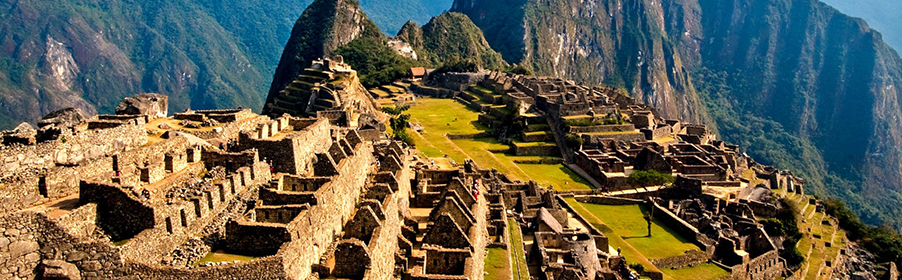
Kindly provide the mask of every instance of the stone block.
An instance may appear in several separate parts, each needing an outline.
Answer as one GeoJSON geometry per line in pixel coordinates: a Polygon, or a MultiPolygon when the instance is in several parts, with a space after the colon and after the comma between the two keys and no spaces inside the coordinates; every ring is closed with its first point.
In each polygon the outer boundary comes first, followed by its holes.
{"type": "Polygon", "coordinates": [[[40,270],[40,279],[70,280],[77,280],[81,279],[80,271],[78,269],[74,264],[59,260],[45,260],[41,263],[40,270]]]}
{"type": "Polygon", "coordinates": [[[139,115],[148,117],[148,119],[155,119],[161,117],[166,117],[168,113],[168,97],[161,94],[147,93],[125,98],[116,108],[116,115],[139,115]]]}
{"type": "Polygon", "coordinates": [[[29,241],[18,241],[9,245],[10,258],[14,259],[28,254],[33,252],[37,252],[40,248],[40,246],[37,242],[29,241]]]}

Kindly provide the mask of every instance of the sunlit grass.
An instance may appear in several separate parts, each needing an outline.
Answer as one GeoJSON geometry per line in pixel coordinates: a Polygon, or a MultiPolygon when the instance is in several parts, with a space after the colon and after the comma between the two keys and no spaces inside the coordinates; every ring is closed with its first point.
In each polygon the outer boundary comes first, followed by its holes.
{"type": "Polygon", "coordinates": [[[484,269],[486,273],[485,278],[487,280],[505,280],[512,279],[510,267],[510,255],[508,251],[503,248],[488,248],[487,256],[486,256],[484,269]]]}
{"type": "Polygon", "coordinates": [[[516,279],[525,280],[530,279],[523,246],[523,240],[519,225],[512,217],[508,221],[508,227],[510,246],[510,257],[511,255],[513,265],[511,273],[514,277],[511,279],[516,279]]]}
{"type": "MultiPolygon", "coordinates": [[[[519,164],[515,162],[522,161],[561,160],[557,157],[537,156],[515,156],[500,151],[510,151],[510,146],[499,142],[493,138],[460,139],[450,140],[445,134],[475,134],[487,131],[487,128],[477,122],[478,113],[453,100],[445,99],[431,99],[427,98],[418,100],[418,104],[407,111],[412,117],[412,121],[421,124],[424,128],[421,133],[412,133],[418,150],[424,155],[431,158],[442,158],[446,156],[458,163],[462,163],[467,159],[472,159],[482,168],[494,168],[517,179],[524,180],[534,180],[544,186],[553,186],[558,190],[586,190],[591,189],[590,184],[562,164],[519,164]]],[[[540,142],[532,145],[553,145],[555,144],[540,142]]]]}
{"type": "Polygon", "coordinates": [[[230,263],[235,261],[242,262],[248,262],[258,258],[257,257],[240,255],[233,254],[229,254],[222,251],[217,251],[209,253],[195,264],[198,265],[208,263],[213,263],[226,262],[230,263]]]}

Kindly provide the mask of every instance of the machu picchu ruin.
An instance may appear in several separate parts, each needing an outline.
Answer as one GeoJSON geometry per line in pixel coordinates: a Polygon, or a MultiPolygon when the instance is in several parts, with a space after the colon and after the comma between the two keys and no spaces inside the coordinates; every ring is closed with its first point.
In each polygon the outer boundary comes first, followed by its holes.
{"type": "MultiPolygon", "coordinates": [[[[721,141],[703,125],[661,118],[652,107],[640,104],[615,87],[582,85],[568,80],[493,72],[424,74],[426,69],[412,69],[410,78],[367,90],[360,84],[356,72],[338,57],[318,60],[263,106],[263,115],[246,108],[168,112],[166,96],[147,94],[126,98],[112,115],[88,116],[79,110],[65,109],[48,115],[37,129],[26,123],[2,135],[0,184],[0,279],[613,279],[811,279],[836,276],[852,270],[844,263],[861,263],[865,255],[851,245],[834,218],[824,214],[823,203],[805,194],[806,180],[784,170],[759,164],[737,146],[721,141]],[[772,224],[788,215],[800,232],[774,231],[772,224]],[[405,142],[393,137],[409,126],[414,140],[405,142]],[[407,127],[394,126],[401,114],[410,113],[407,127]]],[[[895,265],[873,265],[886,280],[898,276],[895,265]]]]}
{"type": "Polygon", "coordinates": [[[839,0],[578,0],[532,1],[463,0],[139,1],[32,0],[4,2],[0,24],[0,280],[162,279],[415,280],[902,280],[902,98],[902,59],[891,44],[899,40],[887,25],[902,8],[885,0],[849,4],[839,0]]]}

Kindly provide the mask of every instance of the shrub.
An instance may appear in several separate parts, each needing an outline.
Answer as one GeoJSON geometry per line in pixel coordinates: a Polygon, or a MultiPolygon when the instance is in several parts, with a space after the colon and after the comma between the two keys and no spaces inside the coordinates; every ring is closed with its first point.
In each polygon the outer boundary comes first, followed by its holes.
{"type": "Polygon", "coordinates": [[[521,65],[515,65],[514,67],[510,68],[507,72],[512,73],[510,74],[528,75],[532,75],[532,71],[521,65]]]}
{"type": "Polygon", "coordinates": [[[367,36],[358,38],[343,46],[337,49],[335,53],[343,56],[345,62],[351,66],[358,72],[361,82],[365,87],[370,88],[389,83],[402,78],[406,76],[410,68],[418,64],[414,61],[399,55],[385,43],[384,39],[373,36],[367,36]]]}
{"type": "Polygon", "coordinates": [[[886,227],[876,227],[870,226],[862,222],[857,215],[852,212],[842,201],[830,199],[824,202],[827,213],[837,218],[841,227],[846,230],[850,239],[859,243],[864,248],[871,253],[875,254],[878,262],[894,262],[898,265],[902,265],[902,238],[894,229],[886,227]]]}
{"type": "Polygon", "coordinates": [[[399,131],[407,129],[409,123],[410,115],[406,114],[403,114],[398,116],[391,119],[390,120],[390,127],[395,131],[399,131]]]}
{"type": "Polygon", "coordinates": [[[642,187],[662,185],[672,183],[674,182],[674,178],[669,174],[664,174],[653,170],[645,171],[633,171],[628,178],[628,184],[637,187],[642,187]]]}
{"type": "Polygon", "coordinates": [[[644,266],[638,263],[631,263],[633,264],[629,264],[629,267],[634,270],[641,275],[642,274],[643,274],[645,269],[644,266]]]}
{"type": "Polygon", "coordinates": [[[565,137],[565,141],[567,146],[571,148],[576,149],[582,146],[583,145],[585,140],[581,137],[577,135],[573,134],[567,134],[565,137]]]}
{"type": "Polygon", "coordinates": [[[384,107],[380,110],[383,112],[392,115],[399,115],[406,111],[411,107],[409,106],[403,106],[401,107],[384,107]]]}

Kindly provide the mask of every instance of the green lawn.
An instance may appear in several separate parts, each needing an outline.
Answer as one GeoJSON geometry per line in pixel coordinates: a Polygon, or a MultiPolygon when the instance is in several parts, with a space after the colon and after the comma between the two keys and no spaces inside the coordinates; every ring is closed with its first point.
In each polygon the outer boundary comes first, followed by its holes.
{"type": "Polygon", "coordinates": [[[616,248],[621,248],[621,253],[626,259],[629,264],[638,263],[643,265],[646,271],[658,271],[658,269],[651,263],[649,259],[645,257],[638,250],[634,248],[622,238],[614,233],[612,229],[608,228],[602,221],[591,212],[584,207],[585,204],[577,202],[573,197],[565,198],[565,200],[575,211],[588,220],[588,222],[601,231],[609,238],[609,246],[616,248]]]}
{"type": "MultiPolygon", "coordinates": [[[[669,229],[661,226],[656,222],[652,229],[653,237],[647,239],[647,229],[640,206],[611,206],[579,203],[573,197],[564,199],[574,210],[585,218],[608,237],[610,246],[621,249],[621,253],[630,264],[637,263],[643,265],[647,271],[660,271],[649,260],[680,255],[688,249],[698,248],[694,245],[687,242],[669,229]]],[[[694,267],[675,270],[665,269],[663,272],[666,279],[688,280],[707,279],[718,279],[721,274],[726,275],[725,271],[713,265],[705,264],[694,267]]]]}
{"type": "Polygon", "coordinates": [[[656,219],[652,226],[652,236],[647,238],[647,224],[643,217],[648,208],[643,205],[602,205],[585,203],[581,205],[603,222],[613,233],[626,241],[648,259],[659,259],[683,255],[687,250],[699,248],[656,219]]]}
{"type": "Polygon", "coordinates": [[[512,279],[510,267],[510,255],[508,251],[503,248],[488,248],[487,257],[486,255],[484,270],[486,272],[485,279],[488,280],[507,280],[512,279]]]}
{"type": "Polygon", "coordinates": [[[587,181],[564,165],[560,164],[553,165],[543,164],[520,164],[518,165],[534,179],[537,182],[545,186],[553,186],[554,190],[564,191],[569,190],[591,190],[592,188],[587,181]]]}
{"type": "Polygon", "coordinates": [[[556,146],[556,142],[523,142],[519,140],[515,140],[513,144],[516,146],[521,147],[530,147],[549,146],[556,146]]]}
{"type": "Polygon", "coordinates": [[[486,131],[486,127],[477,122],[479,113],[474,111],[452,99],[445,99],[423,98],[417,100],[417,105],[413,107],[407,112],[415,122],[420,123],[428,134],[442,135],[443,134],[474,134],[486,131]]]}
{"type": "Polygon", "coordinates": [[[526,280],[530,279],[523,246],[522,235],[518,224],[515,219],[509,218],[507,222],[508,226],[510,246],[511,247],[510,256],[512,259],[512,279],[522,280],[526,280]]]}
{"type": "Polygon", "coordinates": [[[712,280],[731,275],[726,270],[713,264],[707,263],[691,267],[687,267],[674,270],[668,269],[663,270],[664,274],[674,279],[701,280],[712,280]]]}
{"type": "Polygon", "coordinates": [[[439,158],[447,155],[456,162],[462,163],[467,159],[472,159],[482,168],[494,168],[517,179],[524,180],[533,180],[545,186],[553,186],[558,190],[592,189],[589,183],[562,164],[518,164],[514,161],[534,161],[544,159],[556,159],[556,157],[526,156],[515,156],[505,153],[494,153],[489,151],[509,150],[511,146],[497,142],[494,138],[460,139],[450,140],[444,134],[474,134],[486,131],[485,127],[476,122],[479,114],[462,104],[450,99],[436,99],[424,98],[418,100],[417,105],[412,107],[408,112],[414,121],[424,126],[422,133],[412,133],[417,147],[426,157],[439,158]]]}

